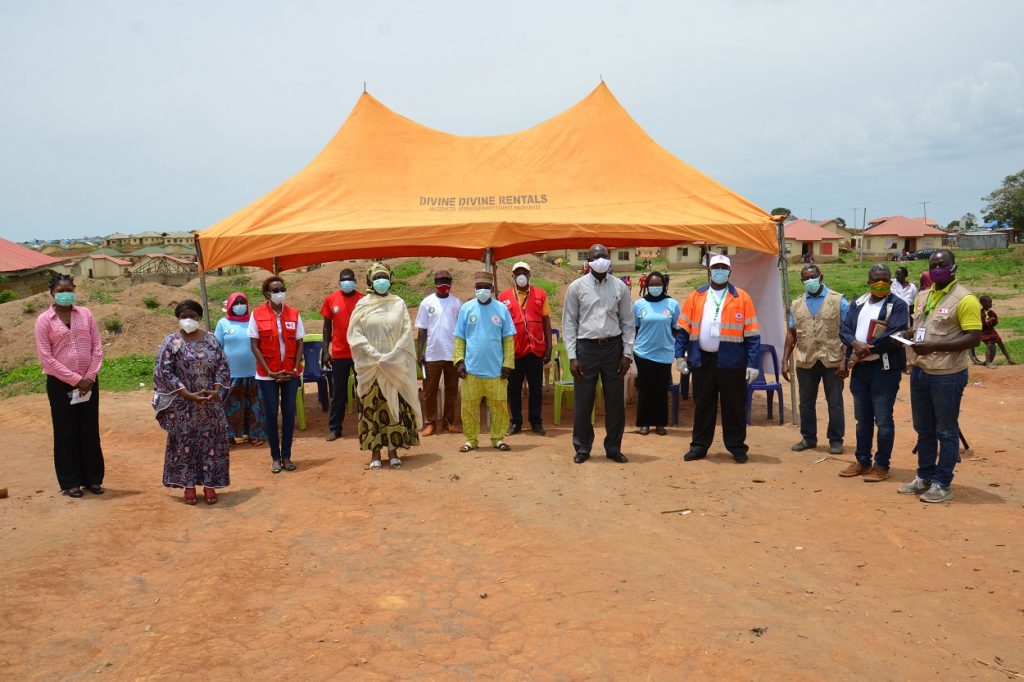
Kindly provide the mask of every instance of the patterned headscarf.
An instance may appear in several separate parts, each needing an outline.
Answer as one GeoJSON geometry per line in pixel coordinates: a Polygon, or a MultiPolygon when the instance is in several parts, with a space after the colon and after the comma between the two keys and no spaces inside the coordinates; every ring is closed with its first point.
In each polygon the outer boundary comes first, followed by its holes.
{"type": "Polygon", "coordinates": [[[393,271],[389,266],[382,262],[378,261],[373,263],[368,269],[366,275],[366,279],[369,293],[373,293],[372,284],[373,280],[380,274],[385,274],[389,280],[393,280],[393,271]]]}

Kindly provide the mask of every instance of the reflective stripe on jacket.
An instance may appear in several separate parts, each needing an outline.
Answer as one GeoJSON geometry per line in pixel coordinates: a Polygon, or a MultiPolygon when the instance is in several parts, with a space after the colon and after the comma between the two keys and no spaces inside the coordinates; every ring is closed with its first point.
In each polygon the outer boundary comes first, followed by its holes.
{"type": "MultiPolygon", "coordinates": [[[[729,283],[720,316],[720,343],[717,366],[724,369],[760,367],[760,330],[753,301],[745,291],[729,283]]],[[[686,353],[689,366],[701,367],[701,351],[699,345],[699,333],[709,285],[704,285],[689,294],[682,306],[676,336],[675,356],[680,358],[686,353]]]]}

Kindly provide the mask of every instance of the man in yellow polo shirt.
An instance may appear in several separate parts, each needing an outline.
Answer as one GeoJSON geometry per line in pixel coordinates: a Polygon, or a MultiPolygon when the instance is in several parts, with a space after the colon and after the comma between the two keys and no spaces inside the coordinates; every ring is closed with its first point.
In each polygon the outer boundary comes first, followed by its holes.
{"type": "Polygon", "coordinates": [[[977,297],[956,280],[957,267],[954,254],[947,250],[939,250],[929,258],[930,288],[918,293],[912,311],[912,344],[911,401],[913,424],[917,435],[918,467],[915,479],[897,490],[901,494],[918,495],[921,501],[933,503],[944,502],[954,498],[950,488],[959,453],[959,415],[961,400],[968,376],[968,349],[976,347],[981,339],[981,306],[977,297]]]}

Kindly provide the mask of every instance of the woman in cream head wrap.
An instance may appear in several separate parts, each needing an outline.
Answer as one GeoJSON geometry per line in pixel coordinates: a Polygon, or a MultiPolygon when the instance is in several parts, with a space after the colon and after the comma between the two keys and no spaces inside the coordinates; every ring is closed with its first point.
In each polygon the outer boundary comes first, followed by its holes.
{"type": "Polygon", "coordinates": [[[411,323],[406,303],[399,297],[390,293],[392,270],[384,263],[376,262],[367,271],[368,294],[354,308],[348,330],[348,337],[356,372],[360,411],[358,422],[360,449],[371,451],[370,468],[381,468],[381,449],[387,449],[391,467],[402,466],[396,450],[419,444],[418,432],[422,424],[416,377],[416,354],[411,323]]]}

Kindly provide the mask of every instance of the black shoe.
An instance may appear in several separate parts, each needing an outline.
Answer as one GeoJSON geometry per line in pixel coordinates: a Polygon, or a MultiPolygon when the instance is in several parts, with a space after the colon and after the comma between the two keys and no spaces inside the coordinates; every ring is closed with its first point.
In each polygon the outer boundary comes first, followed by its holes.
{"type": "Polygon", "coordinates": [[[586,462],[590,457],[589,453],[576,453],[573,459],[574,462],[578,464],[586,462]]]}
{"type": "Polygon", "coordinates": [[[61,491],[63,495],[68,496],[74,498],[81,498],[84,494],[79,487],[69,489],[61,491]]]}
{"type": "Polygon", "coordinates": [[[341,431],[330,431],[328,435],[326,436],[325,440],[329,442],[339,439],[341,436],[341,431]]]}
{"type": "Polygon", "coordinates": [[[105,490],[99,483],[94,485],[89,485],[85,486],[86,490],[93,494],[98,495],[104,494],[105,490]]]}
{"type": "Polygon", "coordinates": [[[816,448],[817,444],[809,442],[805,439],[800,439],[802,440],[792,446],[791,445],[791,450],[797,452],[816,448]]]}
{"type": "Polygon", "coordinates": [[[621,453],[617,453],[611,454],[606,455],[607,458],[617,463],[628,463],[627,457],[621,453]]]}
{"type": "Polygon", "coordinates": [[[649,434],[650,432],[650,427],[645,425],[646,426],[641,426],[638,431],[639,434],[645,436],[649,434]]]}
{"type": "Polygon", "coordinates": [[[541,424],[532,424],[532,431],[536,434],[542,436],[546,436],[546,431],[541,424]]]}
{"type": "Polygon", "coordinates": [[[663,426],[658,426],[655,430],[656,434],[660,436],[664,436],[667,435],[667,429],[663,426]]]}
{"type": "Polygon", "coordinates": [[[692,461],[705,458],[706,456],[706,452],[698,450],[691,448],[683,457],[684,461],[692,461]]]}
{"type": "Polygon", "coordinates": [[[736,463],[742,464],[748,462],[748,455],[744,453],[734,454],[733,457],[736,463]]]}
{"type": "Polygon", "coordinates": [[[294,471],[298,468],[292,461],[291,459],[284,459],[283,462],[283,466],[285,470],[290,471],[294,471]]]}
{"type": "Polygon", "coordinates": [[[511,424],[507,431],[506,435],[511,436],[520,433],[522,429],[521,425],[517,424],[511,424]]]}

